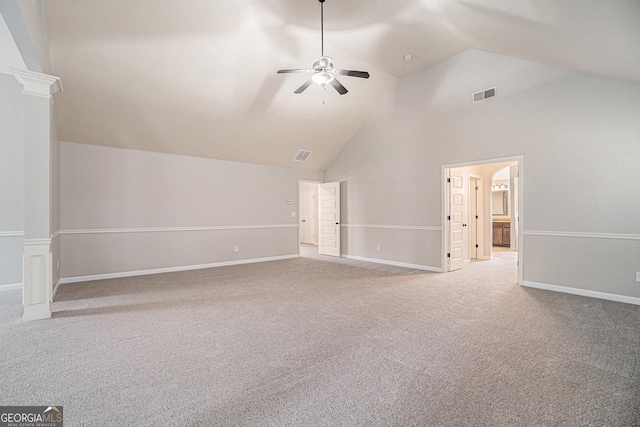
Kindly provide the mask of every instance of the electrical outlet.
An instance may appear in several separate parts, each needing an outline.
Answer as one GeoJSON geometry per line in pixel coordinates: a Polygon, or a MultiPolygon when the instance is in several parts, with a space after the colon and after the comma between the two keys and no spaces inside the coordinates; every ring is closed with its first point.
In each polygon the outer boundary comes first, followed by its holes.
{"type": "Polygon", "coordinates": [[[293,212],[291,212],[291,217],[295,217],[294,218],[297,216],[295,211],[293,212]]]}
{"type": "Polygon", "coordinates": [[[239,246],[235,245],[237,246],[234,246],[234,252],[239,252],[239,246]]]}
{"type": "Polygon", "coordinates": [[[379,243],[376,247],[376,250],[379,251],[381,250],[381,246],[379,243]]]}
{"type": "Polygon", "coordinates": [[[59,259],[56,264],[56,268],[59,272],[60,266],[60,264],[59,259]]]}
{"type": "Polygon", "coordinates": [[[636,281],[640,283],[640,272],[636,272],[636,281]]]}

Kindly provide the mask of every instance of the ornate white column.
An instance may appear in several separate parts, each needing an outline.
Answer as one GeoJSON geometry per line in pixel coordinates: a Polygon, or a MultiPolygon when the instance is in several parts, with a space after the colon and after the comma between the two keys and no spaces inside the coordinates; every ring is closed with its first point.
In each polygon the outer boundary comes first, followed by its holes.
{"type": "Polygon", "coordinates": [[[52,141],[52,94],[62,90],[60,78],[32,71],[13,70],[16,78],[23,86],[25,97],[24,119],[25,123],[25,230],[23,264],[23,321],[51,318],[51,306],[53,273],[51,241],[52,228],[51,211],[51,175],[52,171],[51,160],[51,144],[59,141],[52,141]]]}

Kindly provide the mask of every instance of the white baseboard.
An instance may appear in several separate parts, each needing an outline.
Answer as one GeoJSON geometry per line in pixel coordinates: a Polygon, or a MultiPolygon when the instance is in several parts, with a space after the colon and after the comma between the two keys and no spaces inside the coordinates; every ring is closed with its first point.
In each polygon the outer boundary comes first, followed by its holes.
{"type": "Polygon", "coordinates": [[[51,301],[53,302],[54,301],[60,286],[62,283],[61,279],[59,279],[56,285],[53,290],[52,295],[51,301]]]}
{"type": "Polygon", "coordinates": [[[28,314],[24,314],[22,315],[22,319],[24,322],[48,319],[52,317],[51,311],[48,307],[51,305],[46,305],[48,306],[43,309],[41,309],[35,312],[32,312],[28,314]]]}
{"type": "MultiPolygon", "coordinates": [[[[0,292],[4,291],[17,290],[23,290],[23,286],[22,282],[17,284],[0,285],[0,292]]],[[[52,298],[52,302],[55,298],[55,296],[61,283],[59,280],[53,291],[52,298]]]]}
{"type": "Polygon", "coordinates": [[[22,290],[23,286],[23,284],[22,283],[18,283],[16,284],[12,284],[0,285],[0,292],[2,291],[21,290],[22,290]]]}
{"type": "Polygon", "coordinates": [[[114,273],[92,275],[61,278],[56,290],[60,284],[76,283],[80,282],[102,280],[108,279],[130,277],[155,274],[193,270],[229,266],[264,262],[298,258],[298,254],[262,258],[238,260],[215,263],[164,268],[114,273]]]}
{"type": "Polygon", "coordinates": [[[343,254],[342,257],[349,259],[374,263],[415,269],[440,273],[443,269],[434,267],[421,265],[398,262],[386,260],[363,257],[343,254]]]}
{"type": "Polygon", "coordinates": [[[561,286],[529,281],[523,281],[522,285],[526,287],[553,291],[577,295],[608,300],[620,302],[637,305],[640,305],[640,298],[601,292],[561,286]]]}

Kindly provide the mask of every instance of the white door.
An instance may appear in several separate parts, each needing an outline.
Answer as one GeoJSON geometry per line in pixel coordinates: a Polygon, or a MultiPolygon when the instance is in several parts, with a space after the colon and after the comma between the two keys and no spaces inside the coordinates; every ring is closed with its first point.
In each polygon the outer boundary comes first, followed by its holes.
{"type": "Polygon", "coordinates": [[[473,259],[478,259],[478,237],[477,233],[478,227],[478,215],[477,202],[478,178],[470,178],[469,193],[469,236],[470,258],[473,259]]]}
{"type": "Polygon", "coordinates": [[[315,244],[315,202],[314,190],[305,190],[300,192],[300,214],[299,219],[300,223],[299,231],[300,229],[300,243],[315,244]]]}
{"type": "Polygon", "coordinates": [[[338,182],[319,184],[319,254],[340,257],[340,183],[338,182]]]}
{"type": "Polygon", "coordinates": [[[449,217],[449,228],[450,240],[448,258],[449,256],[449,271],[460,269],[464,267],[464,249],[465,239],[468,243],[468,236],[465,232],[464,213],[464,180],[462,175],[452,170],[448,184],[449,186],[450,204],[449,217]]]}

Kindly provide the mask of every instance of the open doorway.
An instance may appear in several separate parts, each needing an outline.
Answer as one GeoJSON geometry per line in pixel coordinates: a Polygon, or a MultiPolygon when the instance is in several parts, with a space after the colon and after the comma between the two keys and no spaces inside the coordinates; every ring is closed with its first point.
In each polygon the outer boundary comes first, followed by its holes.
{"type": "Polygon", "coordinates": [[[517,272],[517,281],[521,284],[523,267],[522,254],[522,202],[523,198],[522,185],[522,156],[504,158],[457,164],[446,165],[442,167],[443,185],[443,266],[442,271],[446,272],[464,268],[467,263],[474,261],[498,259],[513,259],[517,272]]]}
{"type": "Polygon", "coordinates": [[[299,251],[299,255],[308,257],[318,255],[318,198],[319,184],[322,182],[298,180],[298,199],[299,251]]]}
{"type": "Polygon", "coordinates": [[[305,181],[299,180],[298,195],[299,255],[308,256],[323,255],[337,257],[341,256],[340,194],[341,182],[327,182],[305,181]]]}

